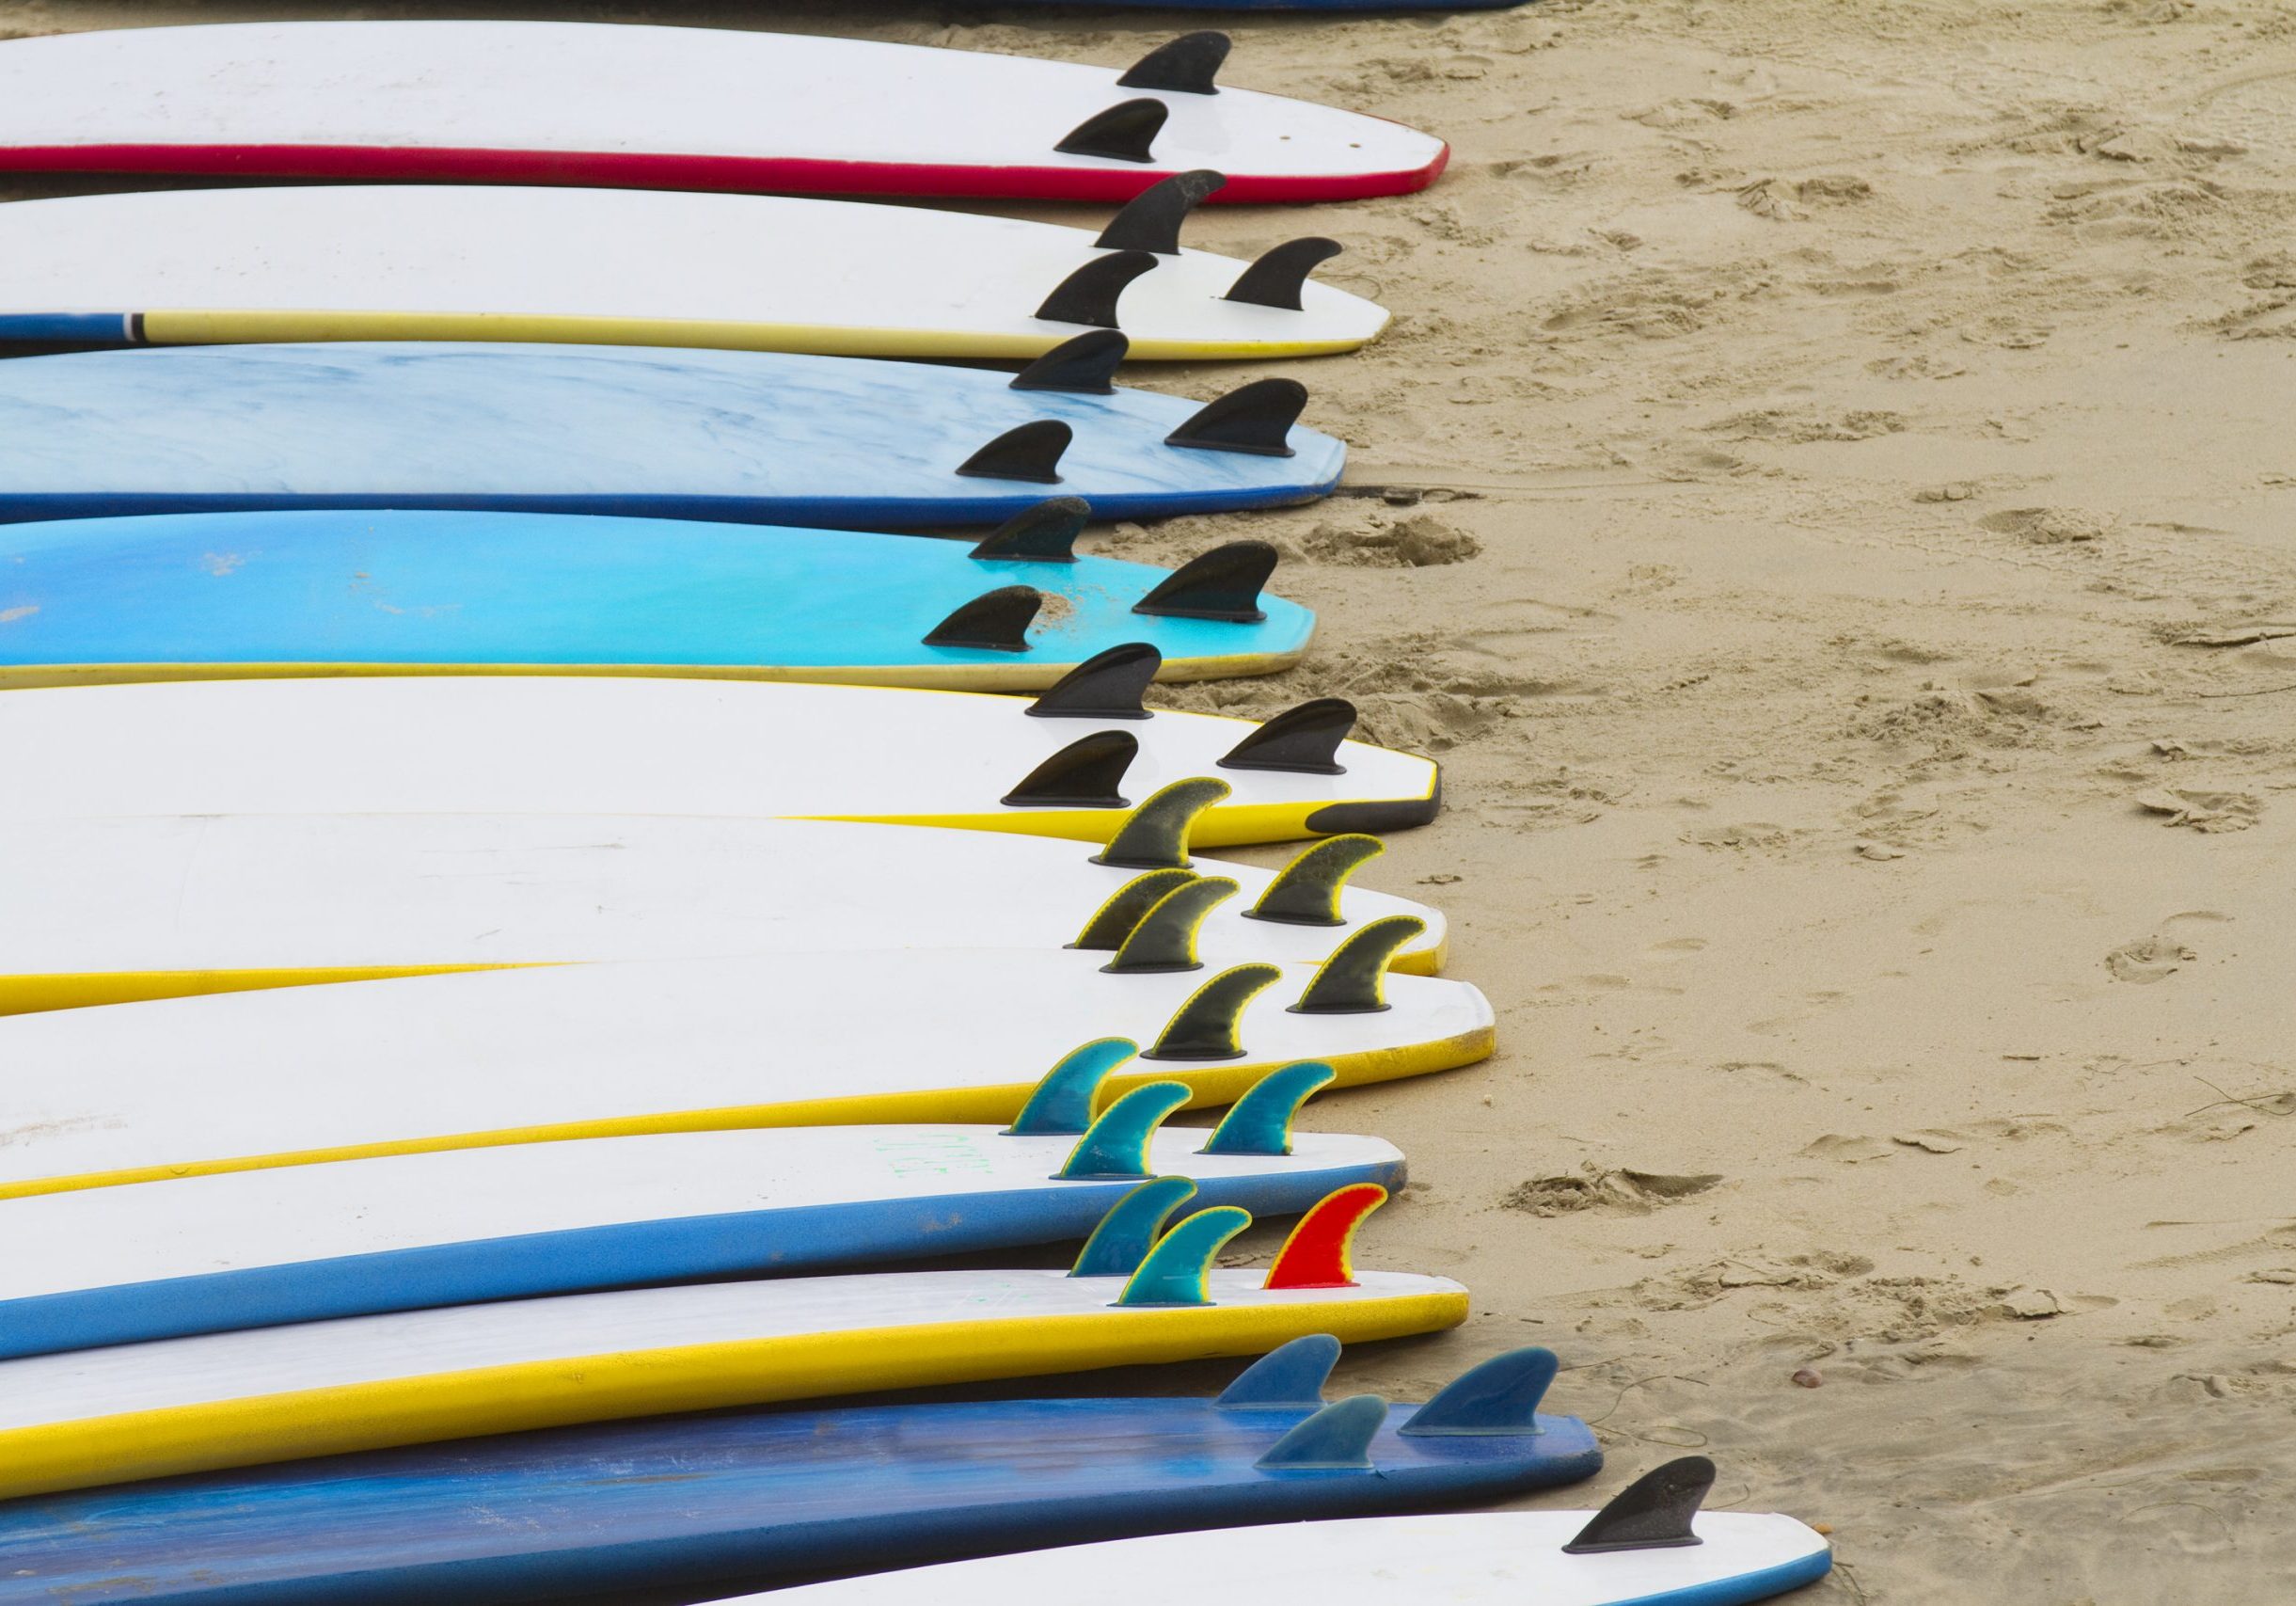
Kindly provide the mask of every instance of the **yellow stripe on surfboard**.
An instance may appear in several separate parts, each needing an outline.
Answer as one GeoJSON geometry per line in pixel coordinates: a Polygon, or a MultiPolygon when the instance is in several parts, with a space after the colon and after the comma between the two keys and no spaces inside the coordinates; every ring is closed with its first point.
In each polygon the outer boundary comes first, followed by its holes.
{"type": "Polygon", "coordinates": [[[228,969],[130,970],[38,974],[0,974],[0,1016],[283,988],[537,967],[553,962],[527,962],[324,966],[279,966],[228,969]]]}

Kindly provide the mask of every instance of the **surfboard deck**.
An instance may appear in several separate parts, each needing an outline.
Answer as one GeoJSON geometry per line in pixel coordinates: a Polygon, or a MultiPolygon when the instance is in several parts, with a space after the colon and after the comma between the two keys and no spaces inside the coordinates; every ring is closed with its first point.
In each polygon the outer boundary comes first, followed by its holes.
{"type": "Polygon", "coordinates": [[[150,348],[20,358],[0,365],[0,520],[342,507],[600,514],[866,529],[993,525],[1054,494],[1083,496],[1100,518],[1159,517],[1310,501],[1338,484],[1346,452],[1339,440],[1295,423],[1268,437],[1286,453],[1167,444],[1207,404],[1106,382],[1126,344],[1111,330],[1085,339],[1077,368],[1031,377],[928,364],[702,349],[416,342],[150,348]],[[960,472],[983,450],[1016,429],[1051,424],[1070,432],[1042,482],[960,472]]]}
{"type": "Polygon", "coordinates": [[[1226,39],[1125,69],[854,40],[693,27],[526,22],[402,21],[213,24],[52,35],[0,47],[0,169],[187,173],[363,180],[458,180],[842,194],[936,195],[1120,201],[1171,173],[1211,167],[1229,176],[1223,199],[1238,201],[1324,201],[1414,191],[1433,181],[1449,153],[1442,142],[1388,120],[1211,82],[1226,39]],[[1159,108],[1110,155],[1066,150],[1074,133],[1116,107],[1144,100],[1159,108]]]}
{"type": "Polygon", "coordinates": [[[463,340],[721,347],[872,357],[1033,358],[1095,326],[1120,328],[1138,359],[1274,358],[1353,350],[1378,335],[1387,314],[1370,301],[1287,271],[1276,297],[1297,307],[1227,298],[1250,264],[1191,249],[1165,256],[1102,249],[1085,231],[977,215],[823,199],[603,189],[373,185],[183,190],[19,201],[0,206],[0,341],[163,345],[342,340],[463,340]]]}

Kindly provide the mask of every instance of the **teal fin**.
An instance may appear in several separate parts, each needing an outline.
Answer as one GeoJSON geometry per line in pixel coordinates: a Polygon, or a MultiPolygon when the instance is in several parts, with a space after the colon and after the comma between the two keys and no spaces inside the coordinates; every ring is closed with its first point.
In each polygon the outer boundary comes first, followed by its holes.
{"type": "Polygon", "coordinates": [[[1323,962],[1291,1009],[1292,1012],[1311,1014],[1343,1014],[1383,1012],[1388,1009],[1383,986],[1393,956],[1403,944],[1424,931],[1426,922],[1414,915],[1390,915],[1368,923],[1347,937],[1323,962]]]}
{"type": "Polygon", "coordinates": [[[1110,839],[1103,852],[1091,862],[1136,869],[1189,867],[1188,840],[1195,821],[1203,812],[1231,793],[1228,784],[1214,777],[1197,777],[1172,782],[1141,803],[1110,839]]]}
{"type": "Polygon", "coordinates": [[[1103,971],[1114,974],[1158,974],[1201,969],[1196,946],[1201,928],[1213,907],[1237,893],[1240,884],[1227,877],[1202,877],[1175,887],[1142,916],[1103,971]]]}
{"type": "Polygon", "coordinates": [[[1321,1408],[1323,1403],[1322,1391],[1340,1354],[1340,1342],[1330,1334],[1313,1334],[1292,1340],[1254,1362],[1217,1397],[1215,1405],[1225,1408],[1297,1407],[1321,1408]]]}
{"type": "Polygon", "coordinates": [[[1149,1059],[1207,1061],[1235,1059],[1244,1056],[1240,1035],[1241,1017],[1245,1006],[1283,976],[1279,966],[1264,962],[1241,964],[1220,972],[1197,988],[1172,1016],[1145,1057],[1149,1059]]]}
{"type": "Polygon", "coordinates": [[[1150,1140],[1159,1123],[1189,1101],[1192,1091],[1184,1083],[1154,1082],[1131,1089],[1109,1105],[1085,1133],[1055,1177],[1060,1180],[1147,1179],[1154,1174],[1148,1163],[1150,1140]]]}
{"type": "Polygon", "coordinates": [[[1357,834],[1328,837],[1305,849],[1279,872],[1247,914],[1248,918],[1295,925],[1335,927],[1344,924],[1340,898],[1351,875],[1363,864],[1384,852],[1384,845],[1374,836],[1357,834]]]}
{"type": "Polygon", "coordinates": [[[1025,1137],[1079,1135],[1092,1126],[1092,1108],[1098,1089],[1109,1074],[1138,1053],[1138,1045],[1126,1038],[1109,1038],[1092,1041],[1070,1052],[1046,1073],[1004,1135],[1025,1137]]]}
{"type": "Polygon", "coordinates": [[[1359,1394],[1327,1406],[1291,1429],[1257,1461],[1259,1471],[1372,1471],[1369,1446],[1389,1414],[1386,1401],[1379,1395],[1359,1394]]]}
{"type": "Polygon", "coordinates": [[[1535,1413],[1559,1370],[1559,1360],[1550,1349],[1527,1345],[1486,1360],[1461,1375],[1418,1409],[1398,1432],[1406,1436],[1515,1436],[1540,1433],[1535,1413]]]}
{"type": "Polygon", "coordinates": [[[1155,1178],[1128,1192],[1114,1205],[1089,1236],[1071,1270],[1070,1277],[1129,1277],[1146,1261],[1168,1216],[1197,1191],[1193,1181],[1180,1177],[1155,1178]]]}
{"type": "Polygon", "coordinates": [[[1210,1304],[1207,1275],[1219,1249],[1252,1224],[1249,1213],[1237,1206],[1221,1206],[1200,1211],[1181,1220],[1159,1240],[1134,1271],[1115,1303],[1122,1307],[1159,1306],[1200,1307],[1210,1304]]]}
{"type": "Polygon", "coordinates": [[[1098,909],[1070,946],[1076,950],[1117,951],[1151,908],[1174,891],[1196,879],[1192,871],[1176,867],[1146,872],[1128,881],[1098,909]]]}
{"type": "Polygon", "coordinates": [[[1336,1072],[1329,1064],[1304,1060],[1279,1068],[1251,1087],[1230,1109],[1198,1153],[1208,1154],[1258,1155],[1290,1155],[1292,1122],[1305,1101],[1336,1079],[1336,1072]]]}

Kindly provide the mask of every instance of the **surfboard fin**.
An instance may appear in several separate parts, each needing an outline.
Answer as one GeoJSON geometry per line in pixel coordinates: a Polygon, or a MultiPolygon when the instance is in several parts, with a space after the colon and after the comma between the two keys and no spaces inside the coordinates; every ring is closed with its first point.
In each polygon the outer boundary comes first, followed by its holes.
{"type": "Polygon", "coordinates": [[[1178,1222],[1148,1250],[1114,1303],[1121,1307],[1154,1306],[1203,1306],[1209,1304],[1208,1273],[1218,1251],[1251,1224],[1251,1215],[1238,1206],[1218,1206],[1197,1212],[1178,1222]]]}
{"type": "Polygon", "coordinates": [[[1161,669],[1162,654],[1151,643],[1129,643],[1113,646],[1076,665],[1024,710],[1031,717],[1144,720],[1153,716],[1143,705],[1143,695],[1161,669]]]}
{"type": "Polygon", "coordinates": [[[1092,329],[1053,347],[1027,364],[1010,382],[1010,390],[1087,394],[1114,394],[1113,375],[1130,350],[1128,338],[1113,328],[1092,329]]]}
{"type": "Polygon", "coordinates": [[[1566,1555],[1693,1546],[1702,1543],[1691,1524],[1716,1478],[1716,1467],[1708,1457],[1694,1455],[1674,1459],[1648,1472],[1612,1498],[1562,1550],[1566,1555]]]}
{"type": "Polygon", "coordinates": [[[1265,378],[1248,383],[1211,400],[1164,438],[1169,447],[1290,458],[1296,454],[1288,444],[1288,434],[1305,408],[1308,393],[1303,384],[1288,378],[1265,378]]]}
{"type": "Polygon", "coordinates": [[[1149,616],[1180,617],[1241,623],[1259,622],[1266,617],[1258,605],[1259,590],[1276,566],[1277,554],[1274,546],[1260,540],[1229,542],[1195,557],[1165,578],[1133,606],[1132,613],[1149,616]]]}
{"type": "Polygon", "coordinates": [[[1129,1191],[1109,1210],[1087,1239],[1069,1276],[1072,1277],[1131,1276],[1147,1259],[1170,1214],[1197,1192],[1194,1182],[1184,1177],[1156,1177],[1129,1191]]]}
{"type": "Polygon", "coordinates": [[[1159,974],[1202,969],[1196,947],[1200,930],[1211,910],[1239,890],[1237,882],[1226,877],[1193,878],[1177,886],[1147,911],[1102,970],[1111,974],[1159,974]]]}
{"type": "Polygon", "coordinates": [[[1299,1220],[1277,1255],[1264,1285],[1267,1289],[1323,1289],[1354,1286],[1351,1246],[1363,1220],[1389,1198],[1386,1189],[1377,1184],[1362,1183],[1340,1187],[1317,1203],[1299,1220]]]}
{"type": "Polygon", "coordinates": [[[1346,772],[1337,761],[1338,750],[1356,723],[1357,711],[1353,704],[1338,698],[1318,698],[1300,704],[1259,724],[1217,762],[1222,768],[1299,773],[1336,774],[1346,772]]]}
{"type": "Polygon", "coordinates": [[[1343,925],[1342,893],[1351,876],[1363,864],[1384,853],[1384,844],[1376,837],[1359,833],[1326,838],[1305,849],[1278,873],[1244,917],[1290,925],[1330,928],[1343,925]]]}
{"type": "Polygon", "coordinates": [[[1154,1082],[1132,1089],[1114,1101],[1085,1133],[1058,1172],[1055,1180],[1090,1180],[1148,1179],[1153,1175],[1149,1161],[1149,1143],[1159,1123],[1191,1099],[1191,1090],[1184,1083],[1154,1082]]]}
{"type": "Polygon", "coordinates": [[[1307,1099],[1336,1079],[1336,1072],[1329,1064],[1305,1060],[1276,1069],[1249,1089],[1229,1109],[1198,1153],[1274,1156],[1290,1154],[1292,1124],[1299,1109],[1307,1099]]]}
{"type": "Polygon", "coordinates": [[[1060,483],[1059,460],[1072,440],[1073,431],[1067,422],[1056,420],[1035,420],[1011,428],[985,444],[954,471],[960,476],[1009,480],[1049,485],[1060,483]]]}
{"type": "Polygon", "coordinates": [[[1461,1375],[1417,1409],[1399,1432],[1406,1436],[1433,1437],[1518,1436],[1540,1433],[1535,1414],[1560,1368],[1554,1352],[1541,1346],[1525,1346],[1490,1358],[1461,1375]]]}
{"type": "Polygon", "coordinates": [[[1103,851],[1092,859],[1093,863],[1126,868],[1143,869],[1189,867],[1188,841],[1195,822],[1206,810],[1230,794],[1228,784],[1212,777],[1196,777],[1174,782],[1155,792],[1136,808],[1131,818],[1113,835],[1103,851]]]}
{"type": "Polygon", "coordinates": [[[1092,1125],[1092,1107],[1099,1089],[1109,1074],[1138,1053],[1137,1044],[1130,1040],[1114,1037],[1091,1041],[1068,1053],[1043,1076],[1004,1135],[1021,1137],[1082,1135],[1092,1125]]]}
{"type": "Polygon", "coordinates": [[[1253,1362],[1213,1401],[1218,1407],[1236,1409],[1269,1407],[1321,1407],[1324,1403],[1322,1392],[1341,1352],[1340,1340],[1329,1334],[1311,1334],[1293,1339],[1253,1362]]]}
{"type": "Polygon", "coordinates": [[[1150,51],[1116,80],[1117,87],[1172,92],[1210,95],[1218,93],[1214,79],[1232,48],[1227,35],[1211,29],[1184,34],[1150,51]]]}
{"type": "Polygon", "coordinates": [[[1342,252],[1340,245],[1325,237],[1304,237],[1275,246],[1243,270],[1224,299],[1290,310],[1302,310],[1301,292],[1305,281],[1317,265],[1342,252]]]}
{"type": "Polygon", "coordinates": [[[1093,258],[1064,279],[1037,309],[1035,317],[1045,321],[1093,326],[1111,329],[1117,328],[1117,305],[1122,294],[1132,281],[1156,266],[1156,258],[1148,252],[1125,250],[1093,258]]]}
{"type": "Polygon", "coordinates": [[[1142,164],[1152,161],[1152,144],[1170,114],[1164,103],[1148,96],[1124,101],[1084,120],[1054,146],[1058,152],[1142,164]]]}
{"type": "Polygon", "coordinates": [[[1072,544],[1090,517],[1090,505],[1079,497],[1056,497],[1038,503],[1012,517],[974,546],[969,554],[974,560],[1072,564],[1076,561],[1072,544]]]}
{"type": "Polygon", "coordinates": [[[1366,1392],[1325,1406],[1285,1434],[1255,1464],[1259,1471],[1373,1471],[1369,1447],[1389,1414],[1386,1399],[1366,1392]]]}
{"type": "Polygon", "coordinates": [[[1384,983],[1395,953],[1408,941],[1424,931],[1426,923],[1417,916],[1398,914],[1372,920],[1346,938],[1323,962],[1290,1012],[1315,1015],[1358,1014],[1386,1011],[1389,1007],[1384,995],[1384,983]]]}
{"type": "Polygon", "coordinates": [[[1156,255],[1172,256],[1180,254],[1180,230],[1194,208],[1227,183],[1226,176],[1211,169],[1195,169],[1170,176],[1138,194],[1124,205],[1094,242],[1101,248],[1145,250],[1156,255]]]}
{"type": "Polygon", "coordinates": [[[1125,772],[1139,751],[1136,739],[1125,731],[1094,731],[1048,756],[1001,800],[1005,807],[1122,808],[1130,805],[1118,789],[1125,772]]]}
{"type": "Polygon", "coordinates": [[[1138,926],[1144,916],[1171,892],[1196,880],[1194,871],[1177,867],[1145,872],[1127,882],[1096,911],[1069,947],[1076,950],[1116,952],[1138,926]]]}
{"type": "Polygon", "coordinates": [[[960,605],[923,638],[923,645],[1021,653],[1028,652],[1027,631],[1042,605],[1042,594],[1024,584],[994,589],[960,605]]]}
{"type": "Polygon", "coordinates": [[[1266,963],[1246,963],[1226,969],[1205,982],[1179,1008],[1144,1058],[1209,1061],[1240,1058],[1243,1053],[1239,1035],[1240,1019],[1246,1005],[1281,977],[1280,967],[1266,963]]]}

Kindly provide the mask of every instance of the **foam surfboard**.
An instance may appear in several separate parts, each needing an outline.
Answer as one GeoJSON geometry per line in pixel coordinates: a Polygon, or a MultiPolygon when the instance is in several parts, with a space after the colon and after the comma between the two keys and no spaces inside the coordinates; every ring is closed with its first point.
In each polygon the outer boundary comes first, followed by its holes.
{"type": "Polygon", "coordinates": [[[1307,392],[1292,379],[1256,379],[1203,403],[1110,383],[1129,343],[1116,330],[1093,329],[1063,342],[1017,374],[930,364],[705,349],[427,342],[168,347],[49,354],[0,363],[0,520],[345,507],[603,514],[864,529],[997,524],[1055,493],[1084,497],[1100,518],[1145,518],[1297,503],[1329,493],[1341,476],[1345,446],[1297,422],[1307,392]]]}
{"type": "Polygon", "coordinates": [[[1421,1406],[1322,1397],[1338,1343],[1314,1334],[1261,1357],[1217,1398],[1069,1398],[800,1409],[610,1423],[370,1453],[9,1503],[0,1508],[0,1602],[166,1602],[173,1606],[254,1606],[285,1598],[331,1606],[392,1606],[417,1599],[469,1606],[613,1591],[741,1584],[784,1574],[892,1566],[1028,1544],[1378,1512],[1502,1497],[1591,1476],[1602,1456],[1581,1421],[1538,1410],[1557,1360],[1545,1349],[1518,1349],[1475,1366],[1421,1406]]]}
{"type": "Polygon", "coordinates": [[[163,345],[336,340],[478,340],[744,348],[871,357],[1034,358],[1092,327],[1121,328],[1139,359],[1272,358],[1353,350],[1379,334],[1385,310],[1306,276],[1338,248],[1320,236],[1280,244],[1251,264],[1200,251],[1111,248],[1082,230],[971,214],[823,199],[623,190],[384,185],[182,190],[21,201],[0,206],[0,341],[163,345]]]}
{"type": "Polygon", "coordinates": [[[1288,1595],[1340,1606],[1744,1606],[1797,1589],[1825,1576],[1832,1563],[1828,1540],[1796,1519],[1777,1514],[1700,1511],[1716,1471],[1706,1457],[1686,1457],[1654,1470],[1599,1511],[1542,1511],[1368,1518],[1277,1527],[1240,1527],[1043,1550],[810,1585],[741,1599],[787,1606],[1005,1606],[1006,1602],[1091,1599],[1112,1606],[1161,1606],[1177,1596],[1211,1606],[1251,1606],[1288,1595]]]}
{"type": "Polygon", "coordinates": [[[1340,699],[1314,699],[1264,723],[1143,708],[1140,695],[1158,666],[1153,648],[1113,648],[1031,705],[1002,697],[944,692],[633,677],[441,676],[174,683],[24,690],[0,696],[0,751],[8,755],[9,785],[0,788],[0,819],[142,814],[500,813],[806,817],[939,825],[1110,842],[1136,820],[1136,810],[1178,782],[1197,778],[1205,798],[1191,838],[1203,848],[1400,828],[1426,822],[1440,807],[1435,763],[1344,739],[1355,711],[1340,699]]]}
{"type": "Polygon", "coordinates": [[[1208,31],[1170,41],[1127,69],[856,40],[691,27],[470,20],[213,24],[58,34],[0,45],[0,169],[590,184],[789,193],[937,195],[1121,201],[1165,176],[1206,167],[1225,172],[1231,201],[1323,201],[1416,191],[1434,180],[1449,153],[1443,142],[1388,120],[1215,83],[1229,40],[1208,31]]]}
{"type": "Polygon", "coordinates": [[[1273,1069],[1301,1059],[1330,1064],[1343,1086],[1451,1069],[1488,1056],[1495,1029],[1488,1000],[1463,982],[1379,974],[1391,932],[1373,928],[1321,967],[1255,964],[1110,975],[1096,953],[1052,950],[921,950],[499,970],[180,998],[0,1017],[0,1198],[220,1171],[452,1148],[638,1133],[823,1124],[1010,1121],[1044,1071],[1084,1043],[1121,1036],[1125,1057],[1144,1042],[1139,1063],[1111,1076],[1114,1089],[1169,1080],[1186,1085],[1194,1104],[1231,1103],[1273,1069]]]}
{"type": "Polygon", "coordinates": [[[1348,1248],[1357,1224],[1386,1195],[1372,1184],[1343,1189],[1304,1216],[1270,1271],[1213,1269],[1211,1260],[1252,1218],[1230,1205],[1198,1211],[1153,1236],[1185,1191],[1147,1183],[1112,1210],[1070,1270],[990,1270],[852,1274],[574,1295],[193,1336],[0,1361],[0,1499],[294,1458],[610,1420],[874,1391],[1262,1352],[1292,1338],[1322,1332],[1351,1342],[1436,1330],[1465,1320],[1467,1291],[1449,1279],[1354,1268],[1348,1248]]]}
{"type": "Polygon", "coordinates": [[[123,681],[349,675],[515,674],[658,675],[997,691],[1043,691],[1087,658],[1134,640],[1158,647],[1164,679],[1189,680],[1275,672],[1299,660],[1313,629],[1312,612],[1259,591],[1277,556],[1267,543],[1240,540],[1206,550],[1178,571],[1072,552],[1089,510],[1070,498],[1020,515],[977,546],[899,535],[593,516],[446,512],[324,511],[178,515],[0,525],[0,689],[123,681]]]}
{"type": "Polygon", "coordinates": [[[1312,1062],[1282,1068],[1255,1085],[1211,1132],[1157,1129],[1189,1093],[1183,1083],[1149,1083],[1090,1112],[1116,1053],[1096,1046],[1051,1073],[1012,1126],[846,1126],[665,1134],[460,1150],[218,1174],[8,1200],[0,1214],[16,1251],[0,1258],[0,1359],[345,1316],[726,1276],[784,1275],[1085,1237],[1125,1193],[1154,1176],[1196,1188],[1200,1205],[1238,1205],[1258,1215],[1298,1214],[1344,1185],[1401,1186],[1403,1156],[1379,1138],[1292,1132],[1297,1105],[1334,1075],[1312,1062]]]}

